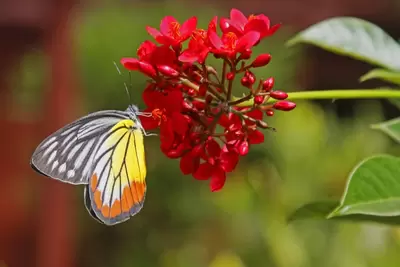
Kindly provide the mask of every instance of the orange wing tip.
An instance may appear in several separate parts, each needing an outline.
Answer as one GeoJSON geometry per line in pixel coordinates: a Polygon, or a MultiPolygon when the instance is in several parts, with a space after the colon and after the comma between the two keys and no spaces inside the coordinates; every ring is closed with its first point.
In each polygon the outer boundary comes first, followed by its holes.
{"type": "MultiPolygon", "coordinates": [[[[102,216],[106,224],[113,224],[127,220],[129,217],[134,215],[140,211],[143,205],[145,198],[147,188],[145,183],[137,182],[133,182],[128,186],[123,189],[121,199],[113,202],[111,206],[103,204],[101,192],[91,182],[91,188],[94,192],[92,190],[93,196],[93,201],[94,207],[102,216]]],[[[97,178],[97,177],[93,176],[92,179],[97,178]]]]}

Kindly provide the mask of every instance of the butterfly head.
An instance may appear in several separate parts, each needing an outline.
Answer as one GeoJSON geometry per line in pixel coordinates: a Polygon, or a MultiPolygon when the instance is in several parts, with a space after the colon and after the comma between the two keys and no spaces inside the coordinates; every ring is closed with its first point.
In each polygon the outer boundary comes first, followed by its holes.
{"type": "Polygon", "coordinates": [[[132,104],[128,106],[127,111],[129,115],[129,116],[138,126],[143,132],[145,134],[147,134],[141,123],[140,118],[139,120],[138,116],[149,117],[151,117],[153,113],[149,112],[141,112],[137,106],[132,104]]]}

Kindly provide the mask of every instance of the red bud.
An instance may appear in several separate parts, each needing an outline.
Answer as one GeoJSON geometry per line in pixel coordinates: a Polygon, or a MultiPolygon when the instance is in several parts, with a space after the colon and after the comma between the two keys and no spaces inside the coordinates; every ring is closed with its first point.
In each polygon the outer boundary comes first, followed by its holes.
{"type": "Polygon", "coordinates": [[[120,61],[121,63],[126,69],[131,70],[138,70],[139,68],[139,60],[135,58],[122,58],[120,61]]]}
{"type": "Polygon", "coordinates": [[[173,77],[177,77],[179,76],[179,72],[174,69],[171,67],[167,65],[159,65],[158,67],[157,65],[157,70],[161,73],[166,76],[173,77]]]}
{"type": "Polygon", "coordinates": [[[230,72],[229,71],[226,75],[226,79],[229,80],[233,80],[235,76],[234,73],[230,72]]]}
{"type": "Polygon", "coordinates": [[[273,108],[278,110],[287,111],[293,110],[296,106],[296,104],[292,102],[288,101],[278,101],[280,102],[276,102],[273,106],[273,108]]]}
{"type": "Polygon", "coordinates": [[[250,87],[251,85],[249,81],[248,77],[242,77],[241,80],[241,84],[246,87],[250,87]]]}
{"type": "Polygon", "coordinates": [[[262,67],[268,64],[271,60],[271,55],[269,54],[262,54],[258,56],[257,57],[251,64],[251,67],[257,68],[258,67],[262,67]]]}
{"type": "Polygon", "coordinates": [[[251,85],[253,85],[255,83],[256,79],[255,75],[251,72],[247,71],[245,74],[246,78],[247,77],[250,84],[251,85]]]}
{"type": "Polygon", "coordinates": [[[147,63],[148,62],[139,61],[138,67],[139,71],[146,75],[151,77],[155,77],[157,75],[156,72],[156,71],[151,64],[147,63]]]}
{"type": "Polygon", "coordinates": [[[238,149],[238,151],[241,156],[244,156],[248,154],[249,150],[249,143],[247,141],[243,141],[239,144],[238,149]]]}
{"type": "Polygon", "coordinates": [[[251,49],[247,49],[243,52],[242,52],[239,58],[239,59],[246,60],[250,58],[252,53],[251,49]]]}
{"type": "Polygon", "coordinates": [[[272,77],[269,78],[263,81],[262,86],[265,91],[269,91],[273,88],[274,84],[274,78],[272,77]]]}
{"type": "Polygon", "coordinates": [[[270,94],[271,97],[278,100],[283,100],[287,98],[288,97],[287,93],[286,93],[282,91],[272,91],[270,94]]]}
{"type": "Polygon", "coordinates": [[[266,115],[271,117],[272,116],[274,115],[274,111],[270,109],[266,111],[266,115]]]}
{"type": "Polygon", "coordinates": [[[265,98],[266,97],[262,95],[258,95],[254,97],[254,103],[257,105],[259,105],[263,103],[265,98]]]}

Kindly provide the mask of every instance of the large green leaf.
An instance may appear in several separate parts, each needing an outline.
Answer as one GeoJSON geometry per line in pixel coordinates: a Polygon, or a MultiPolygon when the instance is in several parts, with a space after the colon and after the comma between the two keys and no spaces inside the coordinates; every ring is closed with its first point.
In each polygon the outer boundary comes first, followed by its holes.
{"type": "Polygon", "coordinates": [[[335,53],[344,55],[368,62],[375,65],[381,66],[388,69],[400,70],[400,45],[391,37],[380,28],[369,22],[361,19],[350,17],[338,17],[325,20],[310,27],[299,33],[286,43],[290,46],[299,43],[305,43],[312,44],[335,53]]]}
{"type": "Polygon", "coordinates": [[[343,195],[341,201],[326,201],[310,203],[303,206],[295,211],[289,218],[290,221],[309,218],[321,218],[356,221],[369,221],[390,224],[400,225],[400,159],[396,157],[388,155],[376,155],[366,159],[357,165],[350,175],[343,195]]]}
{"type": "Polygon", "coordinates": [[[400,143],[400,117],[393,119],[388,121],[372,125],[371,124],[371,128],[379,130],[385,133],[399,143],[400,143]]]}
{"type": "Polygon", "coordinates": [[[378,79],[393,83],[394,84],[400,85],[400,72],[396,72],[384,69],[374,69],[363,75],[360,79],[360,81],[363,82],[367,80],[374,79],[378,79]]]}
{"type": "Polygon", "coordinates": [[[360,214],[380,216],[400,216],[400,159],[396,157],[388,155],[376,155],[368,158],[364,160],[354,169],[349,178],[343,195],[339,207],[328,216],[331,217],[354,214],[360,214]]]}
{"type": "MultiPolygon", "coordinates": [[[[287,222],[291,222],[299,220],[312,219],[328,219],[329,214],[339,205],[339,201],[327,200],[329,201],[322,201],[305,204],[305,205],[299,208],[290,215],[287,222]]],[[[339,221],[362,222],[372,222],[391,225],[400,225],[400,216],[379,216],[364,214],[351,214],[349,215],[345,215],[334,217],[329,218],[331,220],[339,221]]]]}

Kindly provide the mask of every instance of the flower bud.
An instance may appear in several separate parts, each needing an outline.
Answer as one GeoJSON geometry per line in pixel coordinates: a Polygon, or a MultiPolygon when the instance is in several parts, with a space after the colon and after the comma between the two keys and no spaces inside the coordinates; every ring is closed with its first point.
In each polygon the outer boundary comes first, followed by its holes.
{"type": "Polygon", "coordinates": [[[239,60],[246,60],[250,58],[252,53],[251,49],[246,49],[245,51],[241,52],[241,54],[239,58],[239,60]]]}
{"type": "Polygon", "coordinates": [[[230,72],[229,71],[226,75],[226,79],[229,80],[233,80],[235,76],[234,73],[230,72]]]}
{"type": "Polygon", "coordinates": [[[131,70],[138,70],[139,66],[139,60],[135,58],[122,58],[120,62],[126,69],[131,70]]]}
{"type": "Polygon", "coordinates": [[[271,97],[278,100],[283,100],[287,98],[288,96],[288,94],[282,91],[273,91],[270,93],[270,97],[271,97]]]}
{"type": "Polygon", "coordinates": [[[164,75],[170,77],[177,77],[179,76],[179,72],[174,69],[171,67],[167,65],[159,65],[158,67],[157,65],[157,70],[164,75]]]}
{"type": "Polygon", "coordinates": [[[264,102],[265,96],[263,95],[258,95],[254,97],[254,104],[259,105],[263,103],[264,102]]]}
{"type": "Polygon", "coordinates": [[[245,87],[250,87],[251,85],[249,81],[248,77],[244,76],[246,77],[242,77],[241,80],[241,84],[245,87]]]}
{"type": "Polygon", "coordinates": [[[263,81],[262,85],[263,89],[264,90],[268,92],[269,90],[270,92],[274,85],[274,78],[272,77],[269,78],[263,81]]]}
{"type": "Polygon", "coordinates": [[[257,57],[251,64],[251,67],[257,68],[258,67],[262,67],[268,64],[271,60],[271,55],[267,53],[266,54],[262,54],[258,56],[257,57]]]}
{"type": "Polygon", "coordinates": [[[292,102],[288,101],[283,100],[285,101],[280,101],[275,103],[273,106],[273,108],[278,110],[287,111],[293,110],[296,106],[296,104],[292,102]]]}
{"type": "Polygon", "coordinates": [[[244,141],[240,142],[238,147],[238,151],[241,156],[244,156],[248,154],[249,150],[249,143],[247,141],[244,141]]]}
{"type": "Polygon", "coordinates": [[[248,83],[249,81],[250,85],[253,85],[255,83],[256,79],[255,75],[251,72],[247,71],[246,70],[245,76],[248,78],[248,83]]]}
{"type": "Polygon", "coordinates": [[[148,63],[143,61],[139,61],[138,66],[139,71],[146,75],[151,77],[155,77],[157,75],[156,72],[156,71],[152,65],[148,63]]]}
{"type": "Polygon", "coordinates": [[[266,110],[266,115],[271,117],[272,116],[274,115],[274,111],[270,109],[266,110]]]}

